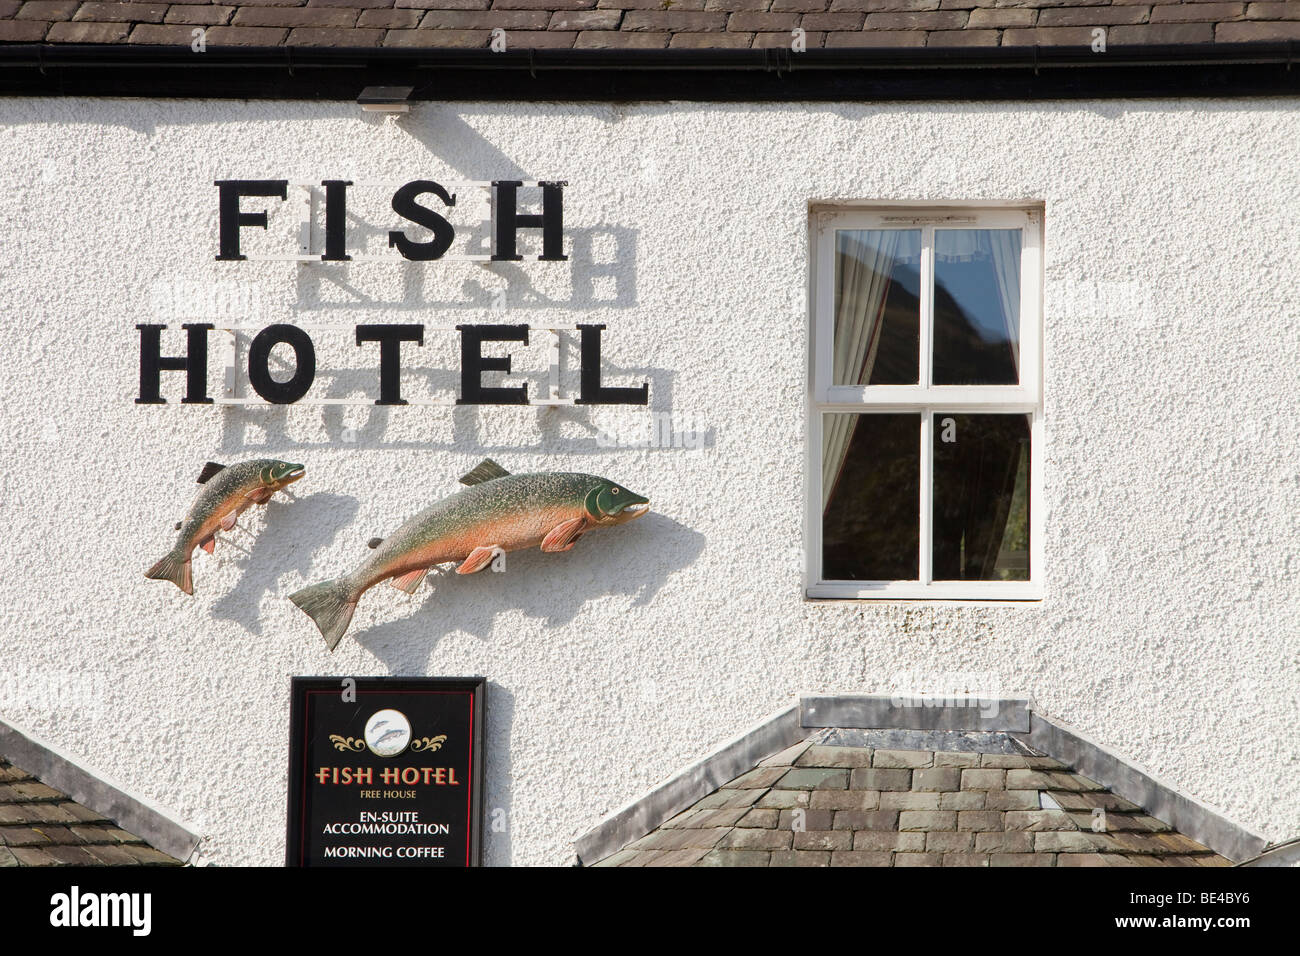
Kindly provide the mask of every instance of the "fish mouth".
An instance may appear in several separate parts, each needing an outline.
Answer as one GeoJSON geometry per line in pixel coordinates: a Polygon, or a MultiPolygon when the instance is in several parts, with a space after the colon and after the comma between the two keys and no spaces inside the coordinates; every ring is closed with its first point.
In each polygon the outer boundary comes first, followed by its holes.
{"type": "Polygon", "coordinates": [[[281,479],[282,483],[287,484],[296,481],[305,475],[305,466],[300,465],[295,467],[290,471],[281,479]]]}
{"type": "Polygon", "coordinates": [[[619,515],[620,519],[624,521],[630,521],[640,517],[649,512],[651,504],[647,501],[641,503],[629,504],[622,509],[619,515]]]}

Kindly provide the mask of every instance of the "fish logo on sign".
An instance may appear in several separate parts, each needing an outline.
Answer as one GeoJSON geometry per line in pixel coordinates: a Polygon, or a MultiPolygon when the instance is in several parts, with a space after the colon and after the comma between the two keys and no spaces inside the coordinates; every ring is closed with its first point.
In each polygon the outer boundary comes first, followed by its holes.
{"type": "Polygon", "coordinates": [[[394,709],[383,709],[372,715],[365,726],[364,736],[367,747],[376,755],[382,757],[393,757],[402,753],[411,741],[411,724],[401,712],[394,709]]]}
{"type": "Polygon", "coordinates": [[[386,757],[399,755],[409,745],[411,752],[432,752],[440,749],[447,739],[446,733],[432,737],[424,736],[411,739],[409,723],[404,726],[385,716],[395,714],[404,722],[405,716],[394,710],[384,710],[372,715],[362,738],[333,734],[329,734],[329,740],[337,750],[345,752],[359,752],[368,748],[377,755],[386,757]],[[394,747],[398,749],[387,752],[394,747]]]}

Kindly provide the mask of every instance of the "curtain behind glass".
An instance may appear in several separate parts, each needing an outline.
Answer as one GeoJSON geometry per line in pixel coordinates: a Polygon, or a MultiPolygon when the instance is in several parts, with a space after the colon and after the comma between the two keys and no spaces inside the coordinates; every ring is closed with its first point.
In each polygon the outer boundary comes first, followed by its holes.
{"type": "Polygon", "coordinates": [[[1019,230],[988,230],[981,233],[987,237],[996,277],[1009,342],[1018,378],[1020,369],[1019,354],[1020,330],[1021,234],[1019,230]]]}
{"type": "Polygon", "coordinates": [[[1031,417],[1023,414],[934,414],[933,527],[932,571],[934,580],[1028,580],[1028,568],[999,568],[998,559],[1005,546],[1027,549],[1030,501],[1028,495],[1028,463],[1031,417]]]}
{"type": "MultiPolygon", "coordinates": [[[[983,259],[990,262],[1000,309],[1000,317],[1017,380],[1019,379],[1021,253],[1022,247],[1022,234],[1020,229],[942,229],[935,232],[936,280],[943,263],[970,262],[983,259]]],[[[934,346],[940,350],[950,343],[937,341],[934,346]]],[[[936,320],[936,336],[941,336],[936,320]]]]}
{"type": "MultiPolygon", "coordinates": [[[[836,283],[832,375],[833,385],[867,385],[874,366],[892,273],[899,260],[919,258],[920,233],[916,230],[843,230],[836,233],[836,283]]],[[[828,503],[843,466],[858,416],[828,416],[824,423],[822,469],[823,510],[828,503]]]]}

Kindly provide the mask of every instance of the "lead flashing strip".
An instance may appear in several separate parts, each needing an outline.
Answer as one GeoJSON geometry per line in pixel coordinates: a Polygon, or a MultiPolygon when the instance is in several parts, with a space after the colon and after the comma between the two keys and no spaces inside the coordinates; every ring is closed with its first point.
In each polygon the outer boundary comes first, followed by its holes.
{"type": "Polygon", "coordinates": [[[1030,701],[1026,699],[1000,699],[969,697],[929,697],[906,695],[889,696],[863,695],[841,695],[837,696],[804,696],[800,701],[802,725],[806,728],[898,729],[961,732],[1030,732],[1030,701]]]}
{"type": "Polygon", "coordinates": [[[1031,715],[1031,729],[1026,739],[1030,746],[1068,764],[1085,776],[1105,786],[1117,795],[1141,806],[1153,816],[1236,864],[1259,855],[1268,844],[1266,839],[1230,821],[1215,811],[1160,781],[1142,769],[1124,760],[1062,722],[1036,712],[1031,715]]]}
{"type": "Polygon", "coordinates": [[[744,733],[724,743],[700,760],[688,766],[657,786],[607,816],[575,841],[575,851],[580,863],[589,864],[605,858],[651,831],[720,786],[752,768],[760,761],[802,740],[807,735],[800,722],[800,705],[794,704],[765,718],[744,733]]]}
{"type": "Polygon", "coordinates": [[[16,725],[0,720],[0,754],[47,785],[68,794],[72,799],[112,820],[120,826],[143,839],[154,848],[184,862],[189,861],[202,837],[185,824],[178,821],[170,811],[147,800],[130,795],[118,784],[83,765],[59,749],[16,725]]]}
{"type": "Polygon", "coordinates": [[[1274,846],[1269,847],[1258,856],[1244,862],[1238,865],[1249,867],[1300,867],[1300,837],[1274,846]]]}
{"type": "Polygon", "coordinates": [[[579,864],[596,863],[649,833],[687,807],[774,754],[826,728],[1007,732],[1033,748],[1069,765],[1235,863],[1258,856],[1269,842],[1159,781],[1059,721],[1040,715],[1031,699],[952,698],[870,695],[803,695],[797,703],[770,716],[609,815],[574,842],[579,864]]]}

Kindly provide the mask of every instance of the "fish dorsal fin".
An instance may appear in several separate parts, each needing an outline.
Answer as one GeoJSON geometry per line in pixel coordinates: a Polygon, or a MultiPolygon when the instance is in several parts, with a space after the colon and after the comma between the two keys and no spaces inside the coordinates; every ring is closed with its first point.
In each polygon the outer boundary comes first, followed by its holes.
{"type": "Polygon", "coordinates": [[[460,483],[470,486],[503,477],[511,474],[491,459],[484,459],[469,472],[459,478],[460,483]]]}
{"type": "Polygon", "coordinates": [[[370,549],[378,548],[384,539],[380,537],[374,537],[368,540],[367,545],[370,549]]]}
{"type": "Polygon", "coordinates": [[[204,484],[227,466],[221,464],[209,461],[204,466],[197,479],[197,483],[204,484]]]}

